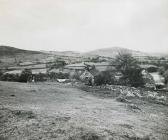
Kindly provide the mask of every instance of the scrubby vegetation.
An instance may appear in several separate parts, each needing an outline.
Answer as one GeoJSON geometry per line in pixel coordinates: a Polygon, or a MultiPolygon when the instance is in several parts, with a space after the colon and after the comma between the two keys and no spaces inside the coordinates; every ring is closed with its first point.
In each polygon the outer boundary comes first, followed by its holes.
{"type": "Polygon", "coordinates": [[[39,82],[47,81],[48,77],[47,74],[41,73],[39,73],[34,76],[35,77],[35,81],[41,81],[39,82]]]}
{"type": "Polygon", "coordinates": [[[0,76],[0,80],[5,81],[14,81],[19,82],[20,77],[19,74],[10,74],[6,73],[8,74],[4,74],[0,76]]]}
{"type": "Polygon", "coordinates": [[[136,87],[140,87],[144,86],[144,83],[141,72],[141,68],[139,67],[137,62],[136,59],[133,58],[131,54],[125,53],[119,53],[116,57],[115,63],[117,64],[116,67],[116,68],[122,75],[122,76],[119,81],[121,82],[118,82],[122,85],[132,86],[136,87]]]}
{"type": "Polygon", "coordinates": [[[115,83],[115,79],[114,74],[109,71],[104,71],[102,72],[101,72],[96,75],[94,81],[95,79],[95,84],[97,85],[110,84],[114,84],[115,83]]]}
{"type": "Polygon", "coordinates": [[[6,81],[21,82],[33,82],[31,81],[37,82],[41,82],[49,80],[63,79],[67,79],[69,78],[69,74],[67,73],[54,73],[54,72],[43,74],[45,73],[32,74],[32,71],[30,69],[26,69],[24,70],[23,70],[21,74],[12,74],[8,73],[0,75],[0,80],[2,81],[6,81]]]}
{"type": "Polygon", "coordinates": [[[148,69],[147,67],[147,71],[150,73],[159,71],[158,70],[158,67],[150,67],[148,69]]]}
{"type": "Polygon", "coordinates": [[[32,71],[29,69],[25,69],[20,73],[22,74],[11,74],[9,73],[3,74],[0,76],[0,80],[4,81],[8,81],[23,82],[27,82],[32,75],[32,71]]]}
{"type": "Polygon", "coordinates": [[[27,82],[29,78],[30,76],[31,78],[32,72],[30,69],[24,69],[21,74],[19,78],[19,82],[27,82]]]}
{"type": "Polygon", "coordinates": [[[158,69],[159,74],[163,76],[165,79],[165,84],[168,84],[168,64],[166,63],[158,69]]]}
{"type": "Polygon", "coordinates": [[[0,72],[0,78],[3,74],[2,70],[1,69],[0,72]]]}
{"type": "Polygon", "coordinates": [[[168,84],[168,70],[166,71],[165,71],[163,75],[165,79],[165,84],[168,84]]]}

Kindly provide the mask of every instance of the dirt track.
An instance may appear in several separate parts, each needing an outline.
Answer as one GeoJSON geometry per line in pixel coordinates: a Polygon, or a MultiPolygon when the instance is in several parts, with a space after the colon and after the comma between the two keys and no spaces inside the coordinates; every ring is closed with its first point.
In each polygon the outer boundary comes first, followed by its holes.
{"type": "Polygon", "coordinates": [[[82,90],[61,84],[55,83],[41,83],[29,84],[6,82],[0,82],[0,139],[42,139],[75,140],[95,140],[99,139],[110,140],[146,140],[150,139],[159,140],[168,140],[168,108],[167,106],[149,103],[138,103],[138,106],[141,110],[131,108],[125,103],[121,103],[111,98],[100,98],[82,90]]]}

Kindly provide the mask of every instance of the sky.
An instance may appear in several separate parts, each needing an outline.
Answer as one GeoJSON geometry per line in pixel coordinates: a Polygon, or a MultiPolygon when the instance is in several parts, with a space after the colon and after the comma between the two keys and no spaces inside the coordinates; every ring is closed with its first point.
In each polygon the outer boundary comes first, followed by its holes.
{"type": "Polygon", "coordinates": [[[0,0],[0,45],[7,45],[23,49],[55,51],[78,51],[85,52],[101,48],[122,47],[145,52],[168,52],[168,0],[0,0]]]}

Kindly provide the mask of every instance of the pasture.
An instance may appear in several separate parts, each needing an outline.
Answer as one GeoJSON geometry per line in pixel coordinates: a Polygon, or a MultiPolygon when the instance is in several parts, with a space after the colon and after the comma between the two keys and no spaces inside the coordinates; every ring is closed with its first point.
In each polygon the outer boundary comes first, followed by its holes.
{"type": "MultiPolygon", "coordinates": [[[[6,140],[11,139],[16,139],[37,140],[41,139],[46,140],[46,139],[61,140],[167,140],[168,136],[168,106],[141,101],[139,100],[136,105],[141,109],[132,108],[126,103],[118,102],[114,97],[108,98],[101,96],[96,96],[88,91],[82,90],[73,86],[54,82],[34,83],[1,82],[0,83],[0,139],[6,140]]],[[[103,94],[103,90],[98,92],[101,93],[103,94]]]]}

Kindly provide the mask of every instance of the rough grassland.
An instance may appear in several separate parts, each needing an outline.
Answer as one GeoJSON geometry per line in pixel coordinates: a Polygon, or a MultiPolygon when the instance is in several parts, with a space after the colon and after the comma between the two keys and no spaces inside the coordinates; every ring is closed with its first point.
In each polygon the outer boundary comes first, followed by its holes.
{"type": "Polygon", "coordinates": [[[135,108],[130,108],[128,104],[119,102],[112,98],[103,98],[70,86],[56,83],[36,83],[34,84],[6,82],[0,82],[0,140],[36,140],[41,139],[76,140],[151,140],[168,140],[168,110],[167,106],[145,102],[137,103],[140,110],[135,108]]]}

